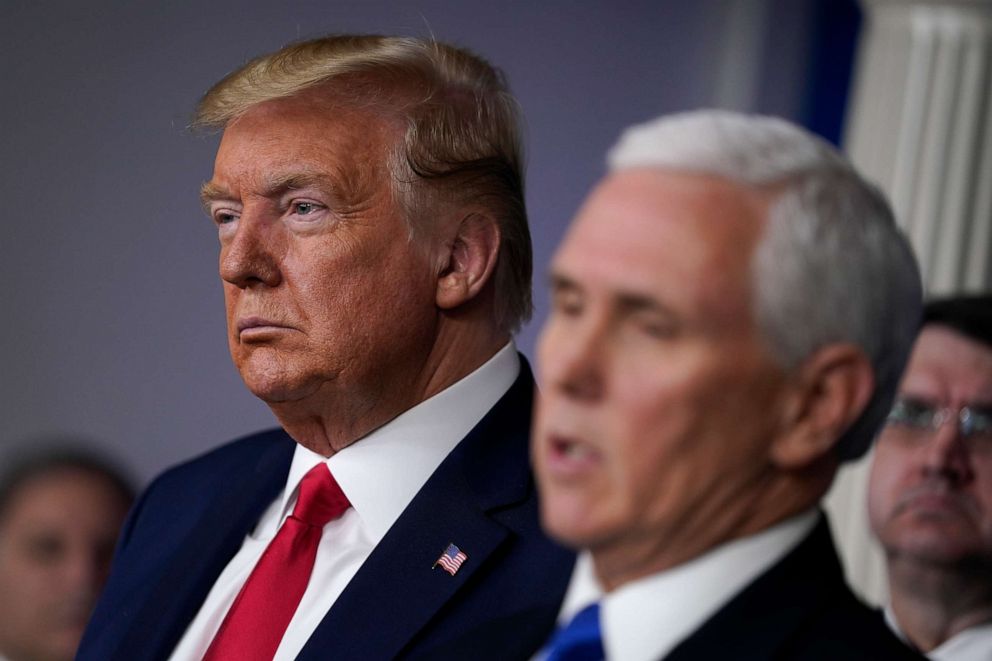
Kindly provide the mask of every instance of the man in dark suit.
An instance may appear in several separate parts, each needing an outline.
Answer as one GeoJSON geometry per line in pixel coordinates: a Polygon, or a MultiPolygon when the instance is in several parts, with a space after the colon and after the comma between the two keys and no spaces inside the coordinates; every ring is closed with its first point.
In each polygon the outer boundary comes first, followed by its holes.
{"type": "Polygon", "coordinates": [[[371,659],[424,656],[468,628],[526,611],[528,625],[507,630],[495,627],[477,641],[479,658],[527,657],[553,626],[573,557],[541,534],[526,453],[533,379],[511,343],[512,333],[530,313],[530,243],[524,210],[516,109],[500,74],[484,61],[465,51],[432,41],[343,35],[299,43],[250,62],[211,88],[198,107],[196,124],[224,130],[211,179],[201,190],[204,206],[218,229],[231,355],[248,388],[270,406],[283,428],[242,439],[164,474],[148,489],[128,519],[107,588],[82,643],[80,659],[371,659]]]}
{"type": "Polygon", "coordinates": [[[630,129],[610,154],[611,173],[590,193],[554,259],[552,269],[553,310],[542,332],[538,355],[542,397],[535,420],[533,451],[546,530],[565,544],[582,550],[560,615],[562,628],[548,645],[549,659],[566,659],[580,648],[591,658],[627,659],[915,659],[847,589],[819,503],[842,461],[861,455],[887,411],[917,328],[921,295],[917,265],[883,198],[826,143],[781,120],[703,110],[664,118],[630,129]]]}
{"type": "Polygon", "coordinates": [[[885,611],[885,621],[898,634],[935,661],[986,661],[992,658],[992,294],[958,296],[929,302],[925,307],[923,327],[915,345],[892,412],[878,440],[869,482],[869,517],[873,532],[885,551],[890,599],[885,611]]]}

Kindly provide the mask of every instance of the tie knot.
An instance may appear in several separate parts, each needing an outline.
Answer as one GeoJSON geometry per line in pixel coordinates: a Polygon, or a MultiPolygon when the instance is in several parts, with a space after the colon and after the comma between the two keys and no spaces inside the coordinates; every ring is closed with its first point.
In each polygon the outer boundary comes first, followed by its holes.
{"type": "Polygon", "coordinates": [[[303,478],[300,485],[299,494],[293,513],[294,517],[312,526],[321,528],[329,522],[342,514],[351,505],[326,465],[321,463],[312,468],[303,478]]]}
{"type": "Polygon", "coordinates": [[[599,603],[592,603],[581,610],[572,618],[565,628],[561,629],[554,635],[548,648],[547,661],[596,661],[604,659],[605,654],[603,646],[599,618],[599,603]]]}

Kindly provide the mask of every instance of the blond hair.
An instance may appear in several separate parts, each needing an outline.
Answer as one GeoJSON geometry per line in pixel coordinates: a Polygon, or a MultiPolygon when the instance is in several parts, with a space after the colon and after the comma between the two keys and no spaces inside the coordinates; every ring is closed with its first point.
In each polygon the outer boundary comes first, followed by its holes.
{"type": "Polygon", "coordinates": [[[193,127],[221,129],[259,103],[292,95],[334,81],[334,99],[359,104],[375,112],[398,117],[406,126],[405,136],[389,159],[388,165],[397,199],[405,213],[413,234],[428,230],[438,202],[478,206],[495,219],[501,231],[501,244],[495,272],[495,318],[501,329],[512,332],[531,317],[532,251],[524,200],[518,104],[509,91],[502,73],[476,54],[434,40],[368,35],[336,35],[295,43],[251,61],[218,82],[202,97],[194,117],[193,127]]]}

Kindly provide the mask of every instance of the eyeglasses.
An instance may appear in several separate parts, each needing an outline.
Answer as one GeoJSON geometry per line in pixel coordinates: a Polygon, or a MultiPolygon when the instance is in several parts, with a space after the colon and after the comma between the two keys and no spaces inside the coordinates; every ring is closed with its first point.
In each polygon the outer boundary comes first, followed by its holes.
{"type": "Polygon", "coordinates": [[[886,421],[888,425],[899,426],[910,432],[922,435],[934,433],[947,422],[956,421],[959,435],[973,447],[992,450],[992,406],[966,406],[956,409],[945,407],[938,407],[927,401],[911,398],[897,398],[886,421]]]}

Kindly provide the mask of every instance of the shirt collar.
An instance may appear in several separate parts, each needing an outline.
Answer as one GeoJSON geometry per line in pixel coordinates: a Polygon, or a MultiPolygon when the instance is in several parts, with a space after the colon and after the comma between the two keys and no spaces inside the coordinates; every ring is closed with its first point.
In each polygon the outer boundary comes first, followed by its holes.
{"type": "MultiPolygon", "coordinates": [[[[965,629],[948,639],[926,654],[927,658],[936,661],[985,661],[992,658],[992,622],[965,629]]],[[[886,605],[883,610],[885,622],[893,633],[908,646],[914,650],[918,649],[908,638],[900,626],[890,605],[886,605]]]]}
{"type": "Polygon", "coordinates": [[[315,465],[325,462],[366,528],[373,544],[378,543],[441,462],[508,390],[519,375],[520,365],[512,340],[480,367],[447,388],[399,415],[391,421],[328,458],[324,457],[297,444],[285,488],[281,497],[279,524],[289,514],[295,502],[297,488],[304,475],[315,465]]]}
{"type": "Polygon", "coordinates": [[[559,618],[560,624],[586,605],[601,599],[601,621],[607,658],[631,660],[662,658],[742,589],[796,546],[815,526],[818,515],[817,510],[809,510],[759,533],[721,545],[690,561],[668,570],[628,583],[605,595],[595,576],[591,555],[587,551],[580,554],[559,618]],[[659,621],[667,623],[664,627],[657,626],[659,621]]]}

